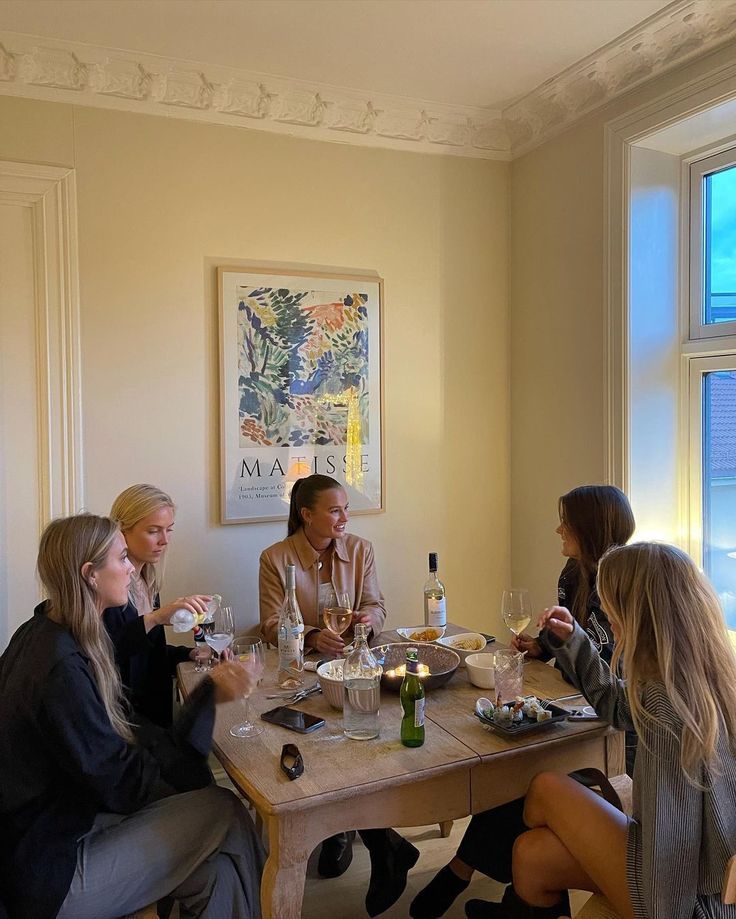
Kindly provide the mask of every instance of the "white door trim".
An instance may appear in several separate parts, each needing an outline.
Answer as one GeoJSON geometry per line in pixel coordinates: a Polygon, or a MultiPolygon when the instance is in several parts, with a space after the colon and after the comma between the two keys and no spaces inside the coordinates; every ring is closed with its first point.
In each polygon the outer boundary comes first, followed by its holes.
{"type": "Polygon", "coordinates": [[[83,506],[82,417],[81,410],[81,366],[76,197],[74,169],[0,160],[0,202],[32,208],[36,342],[36,375],[38,399],[39,524],[39,530],[55,517],[78,512],[83,506]]]}

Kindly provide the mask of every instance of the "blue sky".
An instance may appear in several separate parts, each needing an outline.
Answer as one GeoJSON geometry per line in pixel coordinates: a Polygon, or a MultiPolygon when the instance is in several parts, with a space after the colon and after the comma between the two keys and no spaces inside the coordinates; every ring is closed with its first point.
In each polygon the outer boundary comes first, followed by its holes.
{"type": "Polygon", "coordinates": [[[712,194],[711,221],[711,287],[713,292],[736,292],[736,166],[710,176],[712,194]]]}

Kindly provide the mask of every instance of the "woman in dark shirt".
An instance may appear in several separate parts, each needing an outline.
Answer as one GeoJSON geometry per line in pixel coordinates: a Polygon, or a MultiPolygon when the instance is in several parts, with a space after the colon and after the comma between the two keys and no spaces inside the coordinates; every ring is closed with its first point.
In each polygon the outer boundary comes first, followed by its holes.
{"type": "Polygon", "coordinates": [[[181,917],[259,916],[259,886],[264,854],[250,820],[235,796],[211,784],[207,763],[216,702],[234,700],[251,691],[253,676],[238,663],[224,664],[203,680],[171,731],[147,729],[145,747],[127,718],[109,638],[101,623],[102,609],[125,602],[132,569],[124,540],[115,523],[106,518],[82,515],[55,521],[43,532],[37,566],[49,599],[16,632],[0,661],[0,770],[0,890],[12,919],[117,919],[169,894],[179,900],[181,917]]]}
{"type": "MultiPolygon", "coordinates": [[[[575,488],[561,497],[558,503],[560,523],[556,530],[562,541],[561,552],[568,560],[558,580],[558,605],[569,608],[604,660],[611,661],[614,643],[611,627],[601,607],[595,586],[598,563],[608,548],[625,544],[633,534],[635,526],[634,516],[627,498],[617,487],[605,485],[589,485],[575,488]]],[[[444,914],[453,902],[467,887],[476,869],[502,883],[511,882],[511,855],[514,841],[526,828],[523,822],[523,798],[473,816],[454,857],[415,898],[410,907],[412,919],[436,919],[444,914]]],[[[533,658],[547,660],[553,657],[548,629],[543,629],[536,638],[523,634],[512,644],[533,658]]],[[[627,735],[627,772],[632,771],[636,740],[634,733],[627,735]]]]}
{"type": "Polygon", "coordinates": [[[172,500],[166,493],[151,485],[139,484],[127,488],[113,502],[110,517],[118,523],[127,544],[129,558],[134,567],[129,594],[124,605],[106,609],[103,615],[104,624],[113,642],[115,657],[128,698],[136,713],[163,727],[170,726],[172,719],[172,682],[178,663],[194,658],[196,652],[189,647],[168,645],[163,627],[177,610],[186,609],[195,614],[205,612],[210,596],[198,595],[179,598],[161,607],[159,603],[160,586],[157,567],[165,555],[174,526],[175,508],[172,500]]]}

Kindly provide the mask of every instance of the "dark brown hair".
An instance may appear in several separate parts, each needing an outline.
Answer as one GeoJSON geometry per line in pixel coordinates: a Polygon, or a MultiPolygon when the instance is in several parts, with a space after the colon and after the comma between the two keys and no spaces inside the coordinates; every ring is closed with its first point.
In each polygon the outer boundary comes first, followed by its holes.
{"type": "Polygon", "coordinates": [[[612,547],[624,545],[632,537],[636,524],[627,496],[617,487],[609,485],[587,485],[575,488],[559,498],[558,506],[560,520],[568,529],[579,545],[579,557],[569,561],[566,570],[574,571],[577,577],[577,585],[571,611],[576,620],[585,628],[587,622],[587,609],[589,597],[594,587],[599,561],[606,551],[612,547]]]}
{"type": "Polygon", "coordinates": [[[301,512],[304,507],[312,509],[319,494],[330,489],[343,489],[343,484],[328,476],[319,474],[314,474],[295,481],[291,491],[290,506],[287,531],[288,536],[293,535],[304,523],[301,512]]]}

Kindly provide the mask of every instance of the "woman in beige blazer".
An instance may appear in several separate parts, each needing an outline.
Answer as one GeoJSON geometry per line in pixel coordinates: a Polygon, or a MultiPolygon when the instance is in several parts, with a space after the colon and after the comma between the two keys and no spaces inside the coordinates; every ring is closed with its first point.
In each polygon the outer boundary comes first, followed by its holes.
{"type": "MultiPolygon", "coordinates": [[[[259,588],[261,632],[268,641],[275,644],[279,613],[284,602],[286,565],[293,564],[296,570],[296,593],[305,624],[305,646],[324,654],[339,656],[344,649],[343,637],[320,627],[320,594],[348,592],[355,621],[367,624],[374,636],[382,631],[386,615],[383,597],[378,584],[373,548],[370,542],[345,532],[348,519],[348,496],[339,482],[327,476],[316,474],[296,481],[292,489],[287,538],[266,549],[260,557],[259,588]]],[[[371,856],[371,875],[365,903],[369,916],[379,915],[399,899],[406,886],[408,872],[418,859],[419,851],[392,829],[372,829],[358,831],[371,856]]],[[[337,877],[346,870],[352,859],[352,843],[355,832],[339,834],[323,841],[317,871],[324,877],[337,877]]]]}
{"type": "Polygon", "coordinates": [[[343,651],[344,641],[342,637],[320,627],[320,591],[331,586],[336,594],[347,592],[355,615],[353,621],[366,623],[375,636],[382,631],[386,615],[383,597],[379,588],[372,544],[368,541],[346,532],[348,517],[348,501],[346,493],[338,481],[323,475],[312,475],[295,482],[292,490],[287,538],[267,548],[260,557],[259,590],[261,628],[264,637],[275,645],[279,612],[284,602],[286,565],[295,564],[297,597],[305,624],[305,647],[338,656],[343,651]]]}

